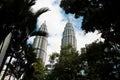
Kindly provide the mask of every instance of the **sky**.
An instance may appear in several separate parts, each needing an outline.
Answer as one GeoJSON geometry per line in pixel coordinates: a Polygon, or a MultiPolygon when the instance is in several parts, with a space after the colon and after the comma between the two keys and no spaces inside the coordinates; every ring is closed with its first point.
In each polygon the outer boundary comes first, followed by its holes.
{"type": "MultiPolygon", "coordinates": [[[[49,35],[48,37],[48,41],[47,52],[46,64],[50,62],[48,62],[49,58],[49,55],[53,53],[53,52],[57,52],[60,53],[60,48],[61,44],[62,34],[64,30],[64,28],[66,24],[68,21],[69,18],[70,20],[73,25],[75,31],[75,35],[77,40],[77,49],[79,52],[81,48],[86,46],[85,45],[85,44],[89,44],[98,39],[100,39],[100,35],[102,35],[97,33],[99,32],[95,31],[93,34],[92,32],[85,34],[85,32],[81,29],[81,25],[82,21],[83,18],[81,17],[77,19],[74,18],[74,15],[70,14],[65,14],[64,10],[59,7],[60,1],[62,0],[36,0],[36,4],[32,7],[34,12],[35,12],[41,8],[46,7],[47,7],[51,10],[47,12],[42,14],[38,19],[37,25],[37,29],[39,28],[44,21],[46,21],[46,23],[49,35]]],[[[34,37],[32,37],[31,40],[32,43],[34,37]]]]}

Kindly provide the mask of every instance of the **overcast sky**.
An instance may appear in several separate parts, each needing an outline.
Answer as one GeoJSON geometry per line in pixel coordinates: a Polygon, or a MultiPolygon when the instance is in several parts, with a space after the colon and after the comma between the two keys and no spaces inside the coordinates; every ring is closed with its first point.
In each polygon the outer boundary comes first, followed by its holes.
{"type": "Polygon", "coordinates": [[[58,52],[59,54],[61,43],[62,35],[66,22],[67,24],[68,19],[70,19],[70,20],[73,25],[76,35],[77,43],[77,50],[81,51],[80,50],[81,47],[85,47],[85,44],[88,44],[100,38],[100,34],[97,33],[97,31],[93,33],[89,33],[85,35],[81,28],[82,17],[81,17],[78,19],[74,19],[74,15],[68,14],[67,16],[64,11],[65,10],[63,10],[59,7],[60,1],[61,0],[36,0],[36,4],[33,6],[33,10],[36,11],[41,8],[46,7],[47,7],[51,10],[41,15],[38,19],[37,28],[39,28],[41,24],[45,21],[46,21],[46,23],[48,30],[49,35],[48,40],[47,55],[46,63],[48,63],[49,58],[48,60],[50,54],[52,54],[52,52],[58,52]]]}

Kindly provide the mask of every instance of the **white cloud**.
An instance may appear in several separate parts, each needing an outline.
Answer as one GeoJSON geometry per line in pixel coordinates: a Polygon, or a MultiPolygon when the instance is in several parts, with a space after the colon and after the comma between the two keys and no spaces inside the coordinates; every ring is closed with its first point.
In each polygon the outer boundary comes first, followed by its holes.
{"type": "Polygon", "coordinates": [[[89,44],[93,42],[98,39],[99,40],[103,41],[103,39],[99,36],[101,36],[100,32],[98,35],[98,31],[92,32],[90,32],[86,34],[85,35],[83,31],[76,31],[77,45],[77,49],[79,50],[84,47],[85,47],[86,44],[89,44]]]}
{"type": "MultiPolygon", "coordinates": [[[[67,21],[61,21],[65,19],[65,18],[61,13],[60,11],[62,10],[60,9],[59,5],[53,5],[53,2],[58,0],[37,0],[36,4],[37,5],[33,6],[35,12],[36,11],[41,8],[44,7],[49,7],[51,11],[49,11],[41,15],[38,19],[38,23],[39,27],[41,23],[42,24],[44,21],[45,19],[48,30],[48,32],[50,36],[48,38],[48,42],[49,46],[47,48],[47,58],[46,62],[48,63],[48,59],[50,54],[52,54],[52,52],[58,52],[59,54],[61,43],[62,33],[64,29],[66,22],[67,21]]],[[[85,46],[85,44],[88,44],[94,41],[101,36],[96,34],[98,33],[97,32],[91,33],[89,33],[85,35],[83,33],[85,32],[78,30],[80,31],[76,31],[77,45],[77,49],[80,50],[80,48],[85,46]]]]}

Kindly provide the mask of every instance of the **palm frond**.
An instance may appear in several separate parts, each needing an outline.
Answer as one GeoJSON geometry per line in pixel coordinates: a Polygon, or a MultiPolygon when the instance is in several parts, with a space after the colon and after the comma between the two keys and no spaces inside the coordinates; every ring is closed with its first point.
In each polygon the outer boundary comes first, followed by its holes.
{"type": "Polygon", "coordinates": [[[25,2],[27,5],[27,7],[30,7],[34,5],[36,0],[26,0],[25,2]]]}
{"type": "Polygon", "coordinates": [[[49,9],[48,7],[43,7],[45,8],[42,8],[35,13],[35,16],[36,18],[40,16],[41,14],[46,12],[50,10],[49,9]]]}

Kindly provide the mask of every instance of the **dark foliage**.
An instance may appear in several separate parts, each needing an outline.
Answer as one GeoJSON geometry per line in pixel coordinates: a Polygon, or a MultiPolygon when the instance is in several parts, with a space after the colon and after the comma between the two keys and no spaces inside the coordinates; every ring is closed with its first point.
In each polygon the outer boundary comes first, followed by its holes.
{"type": "Polygon", "coordinates": [[[108,43],[109,41],[116,44],[120,44],[120,37],[119,39],[120,33],[120,28],[119,30],[120,22],[120,15],[119,8],[120,10],[119,1],[117,0],[62,0],[60,6],[64,9],[66,13],[70,13],[75,14],[76,19],[77,18],[81,16],[83,16],[83,18],[82,29],[86,31],[86,32],[93,31],[97,30],[102,33],[102,37],[105,38],[105,39],[108,43]]]}
{"type": "MultiPolygon", "coordinates": [[[[19,79],[24,72],[29,67],[27,66],[31,65],[33,61],[34,62],[31,57],[29,52],[25,49],[27,49],[29,48],[27,44],[26,44],[28,37],[32,36],[32,32],[33,32],[36,26],[37,18],[43,13],[49,10],[48,8],[43,8],[34,13],[32,11],[31,5],[32,7],[35,3],[35,0],[0,0],[0,44],[1,44],[9,33],[12,32],[12,38],[9,47],[7,51],[7,55],[5,57],[6,60],[9,55],[12,58],[10,59],[14,58],[16,60],[12,61],[10,60],[8,64],[8,68],[6,69],[11,69],[7,72],[11,71],[10,75],[11,74],[13,74],[15,78],[19,79]]],[[[43,33],[39,35],[47,35],[43,33]]],[[[6,72],[5,73],[6,75],[6,72]]]]}
{"type": "Polygon", "coordinates": [[[67,47],[63,47],[60,54],[58,61],[59,62],[55,64],[54,67],[54,68],[48,76],[48,80],[57,80],[55,79],[63,80],[67,80],[65,79],[72,80],[78,80],[81,78],[77,75],[79,72],[79,56],[78,52],[74,49],[73,50],[72,46],[65,46],[67,47]]]}
{"type": "Polygon", "coordinates": [[[96,42],[93,43],[88,45],[84,48],[82,48],[82,52],[80,57],[81,69],[82,67],[85,72],[85,75],[88,79],[93,80],[119,80],[120,76],[119,70],[120,68],[120,55],[119,57],[120,52],[106,52],[106,50],[104,50],[105,44],[101,42],[98,43],[96,42]]]}

